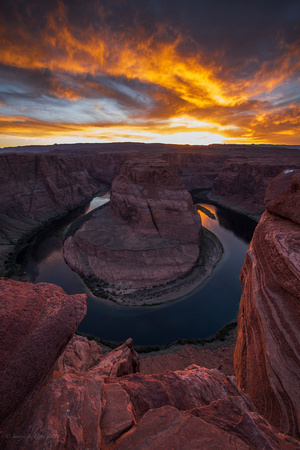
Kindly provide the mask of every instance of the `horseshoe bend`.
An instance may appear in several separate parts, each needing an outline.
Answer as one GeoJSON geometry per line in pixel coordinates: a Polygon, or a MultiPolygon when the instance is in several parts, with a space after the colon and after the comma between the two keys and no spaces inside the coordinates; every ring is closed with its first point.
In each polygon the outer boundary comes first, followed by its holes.
{"type": "Polygon", "coordinates": [[[191,289],[209,276],[222,254],[222,247],[216,237],[204,235],[202,243],[203,233],[200,216],[194,206],[191,196],[178,176],[171,168],[170,164],[164,160],[136,157],[128,160],[121,168],[119,174],[112,183],[110,206],[94,213],[75,234],[67,239],[64,244],[64,256],[71,268],[87,279],[94,292],[101,286],[101,294],[109,293],[109,297],[123,303],[140,304],[170,300],[167,286],[177,287],[175,296],[179,296],[178,291],[187,291],[183,281],[186,275],[191,289]],[[144,288],[149,290],[154,288],[153,295],[145,296],[144,288]],[[197,281],[192,273],[193,269],[197,271],[197,281]],[[160,295],[154,290],[159,286],[160,295]],[[174,283],[180,276],[180,283],[174,283]],[[202,246],[206,246],[205,255],[203,250],[202,246]]]}

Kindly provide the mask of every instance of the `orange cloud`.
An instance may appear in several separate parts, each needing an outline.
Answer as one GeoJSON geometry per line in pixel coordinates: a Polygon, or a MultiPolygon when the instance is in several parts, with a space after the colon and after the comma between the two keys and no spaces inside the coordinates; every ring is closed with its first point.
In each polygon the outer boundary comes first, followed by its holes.
{"type": "MultiPolygon", "coordinates": [[[[117,137],[129,138],[139,131],[165,136],[183,133],[205,133],[229,139],[251,142],[269,142],[286,138],[290,142],[299,140],[299,107],[288,105],[281,106],[272,102],[276,89],[288,84],[291,78],[300,68],[299,42],[283,43],[277,59],[269,60],[260,65],[251,78],[238,76],[237,71],[225,65],[221,50],[209,58],[200,45],[194,42],[196,50],[183,54],[181,47],[187,44],[182,30],[175,30],[172,39],[167,39],[164,24],[157,23],[151,34],[140,24],[135,24],[134,33],[125,33],[122,29],[103,26],[96,28],[93,23],[80,28],[70,21],[68,8],[61,1],[57,8],[47,15],[43,29],[35,32],[20,25],[13,31],[2,22],[0,26],[1,47],[0,54],[0,64],[21,70],[43,72],[50,71],[52,77],[47,86],[47,95],[71,102],[79,102],[83,99],[92,99],[96,94],[101,108],[103,98],[110,99],[121,118],[116,121],[113,115],[107,121],[99,122],[96,111],[94,120],[85,120],[77,124],[70,114],[70,120],[41,120],[7,113],[0,118],[0,128],[5,135],[44,136],[85,136],[93,130],[92,136],[96,138],[98,128],[101,137],[103,129],[115,130],[117,137]],[[96,77],[105,77],[119,86],[105,85],[96,77]],[[173,123],[176,118],[182,122],[173,123]],[[143,87],[137,88],[138,82],[143,87]]],[[[244,68],[256,63],[255,58],[245,58],[244,68]]],[[[144,139],[151,139],[148,134],[143,134],[144,139]]]]}

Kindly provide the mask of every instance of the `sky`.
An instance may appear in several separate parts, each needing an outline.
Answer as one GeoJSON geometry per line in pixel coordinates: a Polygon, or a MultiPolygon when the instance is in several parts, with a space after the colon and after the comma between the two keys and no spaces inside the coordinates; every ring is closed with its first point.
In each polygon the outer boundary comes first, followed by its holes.
{"type": "Polygon", "coordinates": [[[0,10],[0,147],[21,145],[84,142],[155,142],[183,144],[237,143],[300,144],[300,0],[294,0],[85,0],[2,0],[0,10]]]}

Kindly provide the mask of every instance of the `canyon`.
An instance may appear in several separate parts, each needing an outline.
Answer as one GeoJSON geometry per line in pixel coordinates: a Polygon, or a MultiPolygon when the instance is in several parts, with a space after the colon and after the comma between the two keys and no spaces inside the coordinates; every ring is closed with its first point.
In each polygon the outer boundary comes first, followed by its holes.
{"type": "Polygon", "coordinates": [[[93,277],[104,282],[118,291],[117,301],[121,293],[134,292],[138,290],[164,284],[188,273],[195,265],[199,257],[199,246],[201,246],[201,219],[194,206],[191,196],[185,188],[183,183],[166,161],[159,159],[135,158],[129,159],[121,168],[119,174],[112,182],[110,206],[96,212],[71,236],[64,242],[64,256],[71,268],[86,278],[93,277]]]}
{"type": "MultiPolygon", "coordinates": [[[[86,297],[82,294],[68,296],[57,286],[44,283],[35,285],[5,278],[0,279],[0,350],[2,365],[0,373],[1,412],[0,416],[1,448],[79,448],[142,448],[148,446],[155,448],[244,448],[289,449],[300,448],[299,438],[300,372],[299,304],[300,282],[299,239],[300,157],[297,149],[241,146],[178,147],[174,146],[120,145],[107,144],[102,146],[61,146],[21,149],[12,154],[8,149],[0,155],[1,187],[1,260],[2,274],[7,274],[11,264],[13,251],[22,247],[22,239],[55,218],[65,214],[107,187],[131,158],[151,152],[151,156],[168,163],[187,189],[194,190],[195,194],[260,219],[248,251],[241,275],[243,289],[238,320],[237,340],[234,358],[235,375],[226,375],[215,368],[210,369],[194,365],[178,370],[147,374],[140,372],[142,365],[130,339],[110,353],[105,353],[96,342],[74,334],[86,311],[86,297]]],[[[122,209],[124,195],[128,195],[128,185],[125,190],[111,202],[118,212],[126,217],[126,209],[122,209]]],[[[141,221],[136,226],[148,229],[151,221],[141,221]]],[[[122,178],[115,181],[121,185],[116,193],[121,192],[122,178]]]]}
{"type": "Polygon", "coordinates": [[[123,143],[125,144],[84,144],[44,146],[32,146],[0,150],[0,274],[12,276],[8,267],[14,262],[15,248],[19,251],[28,238],[53,220],[66,214],[83,203],[88,201],[98,192],[105,192],[119,172],[121,167],[128,159],[138,155],[153,156],[167,161],[189,191],[198,192],[199,198],[207,200],[207,194],[215,202],[250,215],[258,220],[264,210],[263,197],[268,183],[283,170],[300,168],[299,149],[281,147],[220,145],[200,146],[184,146],[152,144],[123,143]]]}

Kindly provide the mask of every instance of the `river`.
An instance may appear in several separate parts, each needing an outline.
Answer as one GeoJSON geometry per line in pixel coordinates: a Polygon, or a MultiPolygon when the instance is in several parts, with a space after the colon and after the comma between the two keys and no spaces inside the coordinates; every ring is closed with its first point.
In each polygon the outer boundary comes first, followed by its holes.
{"type": "Polygon", "coordinates": [[[212,219],[200,211],[203,225],[218,237],[224,248],[223,257],[210,278],[193,292],[170,303],[156,306],[129,307],[98,299],[91,294],[79,276],[64,262],[62,244],[60,236],[63,229],[81,215],[102,204],[108,200],[107,196],[103,198],[96,197],[87,208],[77,210],[64,219],[56,222],[33,238],[21,255],[22,267],[28,281],[36,283],[41,282],[47,282],[59,285],[69,294],[86,293],[88,297],[88,313],[78,328],[80,332],[96,336],[108,341],[123,342],[129,337],[133,338],[135,345],[146,346],[171,344],[179,339],[200,338],[208,338],[212,336],[227,323],[236,319],[241,293],[241,286],[239,280],[239,275],[256,223],[252,220],[246,217],[217,206],[200,204],[209,209],[217,219],[212,219]]]}

